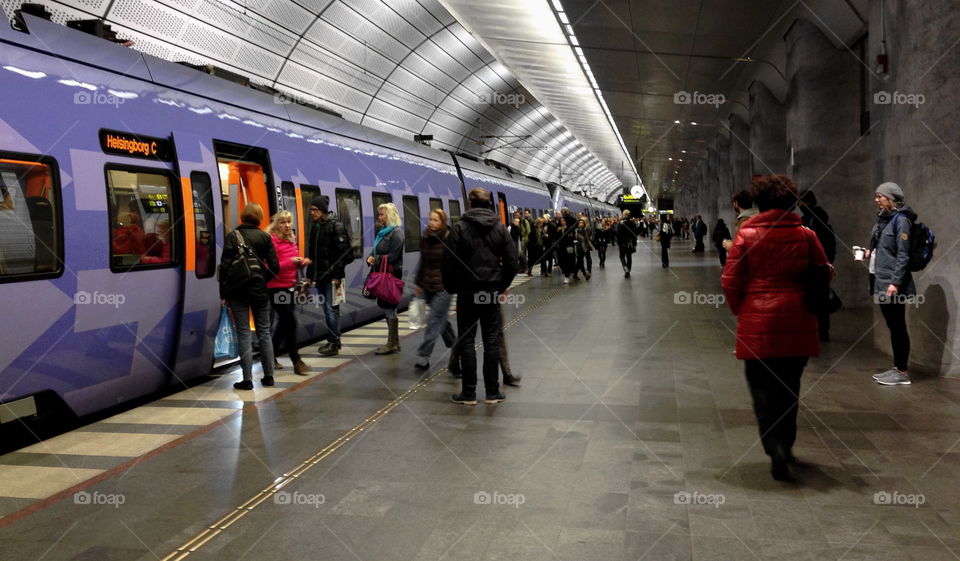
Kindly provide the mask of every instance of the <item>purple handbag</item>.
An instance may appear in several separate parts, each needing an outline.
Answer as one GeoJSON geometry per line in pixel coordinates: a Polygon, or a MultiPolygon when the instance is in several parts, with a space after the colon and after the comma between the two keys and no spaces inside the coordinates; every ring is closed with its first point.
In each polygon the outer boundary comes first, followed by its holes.
{"type": "Polygon", "coordinates": [[[392,272],[392,267],[384,256],[381,260],[381,266],[379,271],[371,271],[365,282],[363,290],[365,297],[368,293],[370,297],[379,299],[391,305],[396,305],[401,301],[404,284],[404,281],[395,277],[392,272]]]}

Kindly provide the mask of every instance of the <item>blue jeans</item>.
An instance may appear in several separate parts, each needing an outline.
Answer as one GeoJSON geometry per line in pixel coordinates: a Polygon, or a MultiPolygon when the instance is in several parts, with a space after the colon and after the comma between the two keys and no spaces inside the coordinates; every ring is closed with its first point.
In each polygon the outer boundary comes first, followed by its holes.
{"type": "Polygon", "coordinates": [[[423,341],[417,351],[418,357],[429,358],[432,353],[437,337],[442,335],[446,346],[452,346],[456,338],[452,325],[448,319],[450,304],[452,298],[450,294],[442,290],[435,292],[424,290],[422,295],[430,309],[423,341]]]}
{"type": "Polygon", "coordinates": [[[332,343],[336,343],[340,341],[341,334],[339,326],[340,316],[340,310],[339,305],[333,306],[333,282],[329,280],[317,286],[318,295],[322,297],[322,303],[328,334],[327,340],[332,343]]]}
{"type": "Polygon", "coordinates": [[[264,377],[273,377],[274,356],[270,326],[270,305],[269,300],[247,303],[234,300],[228,300],[228,305],[231,311],[238,334],[238,344],[243,380],[252,380],[252,339],[249,324],[249,315],[252,310],[255,327],[260,350],[260,359],[264,377]]]}

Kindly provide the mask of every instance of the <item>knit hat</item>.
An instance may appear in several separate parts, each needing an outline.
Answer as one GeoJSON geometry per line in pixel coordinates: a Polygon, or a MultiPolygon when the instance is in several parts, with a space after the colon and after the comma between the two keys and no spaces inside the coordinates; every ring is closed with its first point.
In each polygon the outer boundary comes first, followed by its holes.
{"type": "Polygon", "coordinates": [[[886,182],[881,184],[877,187],[876,192],[895,202],[901,203],[904,199],[904,193],[900,186],[892,182],[886,182]]]}
{"type": "Polygon", "coordinates": [[[329,205],[329,197],[325,195],[321,195],[316,197],[311,201],[310,206],[315,207],[325,214],[328,213],[329,205]]]}

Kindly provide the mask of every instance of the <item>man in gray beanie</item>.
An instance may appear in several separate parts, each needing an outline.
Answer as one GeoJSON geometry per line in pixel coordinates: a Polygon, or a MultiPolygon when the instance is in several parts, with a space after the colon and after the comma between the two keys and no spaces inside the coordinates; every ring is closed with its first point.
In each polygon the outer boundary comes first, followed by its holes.
{"type": "Polygon", "coordinates": [[[908,206],[904,204],[904,192],[897,183],[885,182],[876,187],[875,198],[878,209],[877,222],[872,231],[869,250],[865,254],[869,261],[870,286],[874,301],[879,306],[890,333],[894,362],[893,368],[873,376],[874,380],[883,385],[911,385],[908,374],[908,365],[910,342],[905,319],[906,303],[916,295],[916,290],[909,267],[909,253],[911,228],[918,215],[908,206]]]}
{"type": "Polygon", "coordinates": [[[328,330],[327,340],[318,349],[322,356],[333,356],[338,354],[341,347],[339,324],[339,305],[333,305],[334,292],[341,284],[345,276],[345,267],[354,259],[353,250],[349,234],[338,218],[329,211],[329,196],[321,195],[311,201],[309,209],[310,217],[313,223],[309,235],[307,247],[307,255],[312,261],[308,268],[307,278],[316,285],[318,293],[322,298],[322,305],[328,330]]]}

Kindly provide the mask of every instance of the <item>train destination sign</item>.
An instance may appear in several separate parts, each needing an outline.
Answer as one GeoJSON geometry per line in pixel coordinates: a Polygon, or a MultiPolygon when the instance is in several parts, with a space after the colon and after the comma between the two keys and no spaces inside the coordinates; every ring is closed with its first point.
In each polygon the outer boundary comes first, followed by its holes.
{"type": "Polygon", "coordinates": [[[104,153],[163,161],[172,161],[172,150],[170,141],[164,138],[145,136],[104,129],[100,129],[99,134],[101,148],[104,153]]]}

